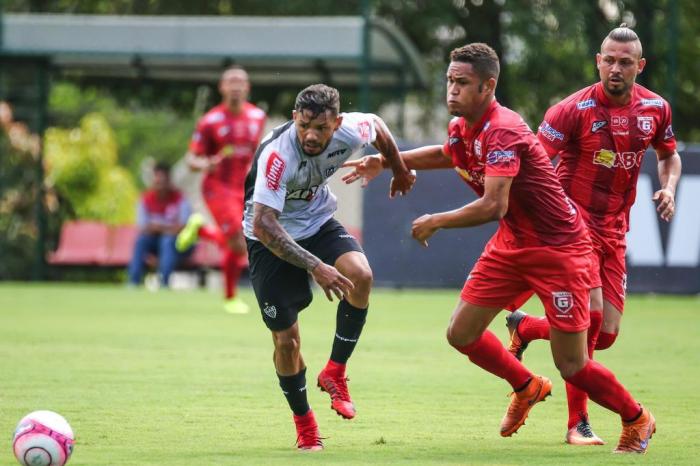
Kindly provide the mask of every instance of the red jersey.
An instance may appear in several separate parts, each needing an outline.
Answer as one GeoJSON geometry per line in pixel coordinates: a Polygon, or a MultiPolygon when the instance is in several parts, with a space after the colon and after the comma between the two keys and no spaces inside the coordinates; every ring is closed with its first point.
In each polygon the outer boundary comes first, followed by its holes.
{"type": "Polygon", "coordinates": [[[200,156],[224,155],[225,156],[215,170],[207,174],[204,181],[204,190],[210,181],[222,182],[230,187],[243,190],[245,179],[252,163],[254,154],[261,137],[265,122],[266,115],[262,110],[246,101],[240,114],[233,115],[225,104],[221,104],[214,107],[201,118],[198,123],[190,144],[190,152],[200,156]]]}
{"type": "Polygon", "coordinates": [[[480,121],[470,128],[464,118],[454,118],[448,126],[448,139],[443,148],[445,153],[451,155],[455,169],[463,179],[481,197],[484,193],[484,181],[486,176],[503,176],[514,178],[510,189],[508,210],[498,227],[506,242],[516,248],[540,246],[562,246],[589,239],[582,218],[562,189],[546,153],[529,127],[517,113],[500,105],[495,99],[480,121]]]}
{"type": "Polygon", "coordinates": [[[671,110],[669,104],[658,95],[637,84],[633,86],[631,102],[624,106],[616,106],[610,102],[604,92],[602,83],[597,83],[573,94],[548,110],[538,132],[538,136],[551,158],[560,157],[556,170],[564,190],[576,203],[586,211],[589,225],[599,230],[616,231],[622,235],[628,230],[628,215],[636,196],[636,186],[643,156],[650,144],[665,156],[676,149],[676,143],[671,124],[671,110]]]}

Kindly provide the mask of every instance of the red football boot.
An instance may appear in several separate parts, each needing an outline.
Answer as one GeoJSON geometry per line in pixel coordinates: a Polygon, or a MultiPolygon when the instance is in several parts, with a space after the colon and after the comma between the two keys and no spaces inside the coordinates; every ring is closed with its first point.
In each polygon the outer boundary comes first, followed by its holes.
{"type": "Polygon", "coordinates": [[[305,415],[299,416],[295,415],[293,416],[296,427],[297,435],[297,448],[301,451],[318,451],[323,449],[323,444],[314,415],[313,411],[309,410],[305,415]]]}
{"type": "Polygon", "coordinates": [[[346,419],[351,419],[355,417],[356,411],[353,403],[350,397],[347,384],[348,379],[345,375],[345,366],[331,361],[327,365],[318,376],[317,383],[318,387],[323,391],[329,393],[331,400],[331,408],[335,410],[337,414],[346,419]]]}

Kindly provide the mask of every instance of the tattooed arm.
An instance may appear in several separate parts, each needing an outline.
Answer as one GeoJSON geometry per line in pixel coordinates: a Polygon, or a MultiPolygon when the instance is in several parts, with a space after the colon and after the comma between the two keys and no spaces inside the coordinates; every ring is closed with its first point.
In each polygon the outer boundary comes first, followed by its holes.
{"type": "Polygon", "coordinates": [[[300,268],[307,270],[324,291],[330,301],[333,293],[340,299],[351,291],[354,287],[351,281],[340,273],[332,266],[324,263],[317,257],[299,245],[284,229],[278,221],[279,212],[272,208],[260,203],[254,203],[254,213],[253,228],[255,236],[272,252],[280,258],[300,268]]]}

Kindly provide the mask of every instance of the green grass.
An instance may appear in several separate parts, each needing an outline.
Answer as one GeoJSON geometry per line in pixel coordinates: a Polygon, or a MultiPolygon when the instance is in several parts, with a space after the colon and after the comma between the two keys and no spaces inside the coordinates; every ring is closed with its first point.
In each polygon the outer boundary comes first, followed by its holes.
{"type": "MultiPolygon", "coordinates": [[[[443,331],[458,297],[457,291],[375,291],[364,335],[349,367],[352,394],[359,411],[356,420],[343,421],[330,410],[328,397],[315,388],[315,376],[329,355],[336,309],[318,293],[312,306],[301,314],[302,350],[308,365],[309,400],[317,415],[327,450],[317,454],[299,454],[294,447],[295,435],[291,415],[278,386],[271,360],[272,341],[257,312],[242,316],[223,314],[218,294],[203,292],[143,292],[108,286],[2,284],[0,288],[0,465],[13,465],[10,436],[18,419],[36,409],[52,409],[67,417],[78,437],[71,466],[181,465],[354,464],[698,464],[700,428],[696,415],[700,404],[698,298],[631,297],[617,344],[597,357],[657,416],[658,430],[645,457],[619,457],[610,453],[619,435],[619,419],[612,413],[592,405],[592,423],[597,433],[609,442],[605,447],[571,447],[563,444],[566,419],[565,394],[545,344],[533,344],[526,354],[527,366],[556,380],[553,397],[533,410],[526,426],[513,438],[501,439],[497,430],[508,401],[508,384],[476,368],[446,344],[443,331]]],[[[491,326],[505,342],[507,334],[501,318],[491,326]]],[[[245,299],[253,303],[251,292],[243,289],[245,299]]]]}

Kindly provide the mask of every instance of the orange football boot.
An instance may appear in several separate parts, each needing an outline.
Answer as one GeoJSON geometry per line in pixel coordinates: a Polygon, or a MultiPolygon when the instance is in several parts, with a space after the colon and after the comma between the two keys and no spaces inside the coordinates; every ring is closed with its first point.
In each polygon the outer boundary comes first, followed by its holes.
{"type": "Polygon", "coordinates": [[[515,433],[524,423],[530,411],[535,404],[544,400],[547,396],[551,395],[552,383],[548,378],[540,376],[535,376],[522,391],[512,393],[509,407],[501,423],[500,430],[501,436],[508,437],[515,433]]]}
{"type": "Polygon", "coordinates": [[[622,426],[622,432],[618,444],[613,453],[630,453],[645,454],[648,447],[649,441],[656,430],[656,424],[654,416],[645,408],[642,408],[642,413],[637,419],[628,423],[623,421],[622,426]]]}

